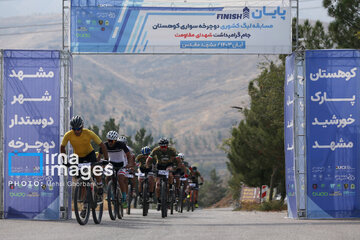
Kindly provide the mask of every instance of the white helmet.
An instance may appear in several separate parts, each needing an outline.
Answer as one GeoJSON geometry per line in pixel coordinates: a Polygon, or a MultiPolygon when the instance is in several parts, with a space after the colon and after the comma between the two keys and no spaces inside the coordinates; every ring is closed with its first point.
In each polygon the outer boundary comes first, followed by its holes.
{"type": "Polygon", "coordinates": [[[112,140],[117,140],[118,138],[118,133],[115,131],[109,131],[106,136],[107,139],[112,140]]]}
{"type": "Polygon", "coordinates": [[[119,137],[118,138],[117,140],[126,144],[127,144],[127,140],[126,136],[123,135],[119,137]]]}
{"type": "Polygon", "coordinates": [[[185,160],[183,159],[185,158],[183,153],[179,153],[178,156],[181,160],[185,160]]]}

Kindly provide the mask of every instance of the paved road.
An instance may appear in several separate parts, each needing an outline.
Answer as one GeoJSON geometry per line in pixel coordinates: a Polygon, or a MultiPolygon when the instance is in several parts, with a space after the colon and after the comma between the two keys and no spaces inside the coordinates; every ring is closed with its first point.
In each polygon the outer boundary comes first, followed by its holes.
{"type": "Polygon", "coordinates": [[[208,210],[200,210],[190,213],[176,214],[165,219],[162,219],[159,213],[152,209],[147,217],[142,216],[140,210],[136,210],[130,215],[126,215],[124,220],[111,221],[107,213],[100,225],[95,225],[90,218],[88,225],[82,227],[74,220],[53,222],[50,221],[0,220],[0,240],[11,239],[87,239],[85,240],[95,239],[99,240],[106,239],[124,239],[128,240],[135,239],[154,239],[158,240],[165,239],[186,239],[209,240],[254,239],[259,240],[264,239],[269,240],[273,239],[280,240],[307,239],[305,240],[322,239],[330,240],[349,239],[360,239],[360,219],[356,220],[295,220],[286,218],[286,212],[275,213],[253,212],[234,212],[229,209],[212,209],[208,210]]]}

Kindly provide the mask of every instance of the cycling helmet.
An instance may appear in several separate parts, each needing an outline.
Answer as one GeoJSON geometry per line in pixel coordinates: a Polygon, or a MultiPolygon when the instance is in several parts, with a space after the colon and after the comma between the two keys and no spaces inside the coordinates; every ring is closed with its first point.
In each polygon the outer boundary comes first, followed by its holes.
{"type": "Polygon", "coordinates": [[[160,146],[167,146],[169,143],[168,139],[163,137],[161,138],[160,139],[158,143],[160,146]]]}
{"type": "Polygon", "coordinates": [[[70,124],[71,128],[75,129],[80,128],[82,128],[84,124],[83,119],[79,116],[75,116],[70,120],[70,124]]]}
{"type": "Polygon", "coordinates": [[[184,159],[184,154],[183,153],[179,153],[178,156],[183,162],[184,159]]]}
{"type": "Polygon", "coordinates": [[[118,133],[115,131],[109,131],[106,136],[107,139],[112,140],[117,140],[118,138],[118,133]]]}
{"type": "Polygon", "coordinates": [[[122,142],[126,144],[127,144],[127,140],[126,136],[122,135],[123,136],[118,137],[118,141],[122,142]]]}
{"type": "Polygon", "coordinates": [[[195,166],[193,166],[192,169],[193,171],[197,171],[197,167],[195,166]]]}
{"type": "Polygon", "coordinates": [[[146,146],[141,149],[141,153],[144,155],[147,155],[151,153],[151,148],[147,146],[146,146]]]}

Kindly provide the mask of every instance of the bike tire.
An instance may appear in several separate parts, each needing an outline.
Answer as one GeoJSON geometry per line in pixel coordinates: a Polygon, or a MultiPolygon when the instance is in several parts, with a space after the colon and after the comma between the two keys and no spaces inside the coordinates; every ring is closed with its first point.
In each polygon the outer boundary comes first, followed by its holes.
{"type": "Polygon", "coordinates": [[[161,186],[161,210],[162,218],[165,218],[167,215],[167,183],[164,181],[162,181],[161,186]]]}
{"type": "Polygon", "coordinates": [[[148,190],[148,184],[145,180],[142,184],[143,184],[142,188],[143,208],[143,216],[147,216],[148,212],[149,204],[148,199],[149,201],[148,190]]]}
{"type": "Polygon", "coordinates": [[[194,209],[194,204],[195,206],[194,199],[194,192],[192,192],[191,195],[191,210],[193,213],[194,209]]]}
{"type": "Polygon", "coordinates": [[[92,212],[93,220],[95,224],[100,224],[102,219],[103,211],[103,193],[100,197],[97,193],[97,187],[94,187],[94,199],[92,199],[92,212]]]}
{"type": "Polygon", "coordinates": [[[86,225],[88,221],[90,213],[90,206],[89,202],[90,192],[90,188],[85,186],[79,186],[82,184],[78,182],[77,186],[75,187],[74,202],[74,209],[77,222],[81,225],[86,225]],[[84,217],[81,217],[81,213],[80,215],[81,210],[79,209],[84,209],[84,204],[87,203],[87,207],[85,208],[86,212],[84,217]],[[85,195],[84,200],[81,200],[81,191],[82,187],[85,187],[85,195]]]}
{"type": "Polygon", "coordinates": [[[138,196],[139,196],[137,189],[136,191],[136,195],[134,199],[134,203],[133,204],[135,210],[137,207],[138,196]]]}
{"type": "Polygon", "coordinates": [[[175,194],[175,186],[173,186],[172,189],[170,197],[170,214],[173,215],[174,210],[175,194]]]}
{"type": "MultiPolygon", "coordinates": [[[[190,198],[186,198],[187,208],[187,212],[189,212],[191,207],[191,205],[190,198]]],[[[191,193],[190,192],[190,194],[191,194],[191,193]]]]}
{"type": "Polygon", "coordinates": [[[132,195],[132,187],[129,183],[128,187],[128,191],[127,202],[127,213],[129,216],[131,211],[132,195]]]}
{"type": "Polygon", "coordinates": [[[112,179],[108,184],[107,194],[108,208],[109,215],[111,220],[116,220],[116,215],[118,211],[117,199],[116,192],[114,192],[114,187],[112,179]]]}
{"type": "Polygon", "coordinates": [[[117,186],[116,193],[116,200],[117,212],[116,212],[118,219],[122,219],[124,215],[123,210],[122,199],[122,195],[121,191],[117,186]]]}
{"type": "Polygon", "coordinates": [[[183,209],[184,205],[183,207],[184,203],[183,205],[184,199],[184,188],[182,185],[180,188],[180,194],[179,199],[180,197],[180,203],[179,207],[180,211],[178,212],[183,213],[183,209]]]}

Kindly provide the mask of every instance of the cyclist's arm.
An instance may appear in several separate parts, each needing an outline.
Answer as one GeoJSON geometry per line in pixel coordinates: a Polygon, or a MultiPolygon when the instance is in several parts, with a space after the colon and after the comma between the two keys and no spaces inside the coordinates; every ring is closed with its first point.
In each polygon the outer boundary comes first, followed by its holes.
{"type": "Polygon", "coordinates": [[[153,159],[151,156],[148,156],[147,160],[146,158],[146,168],[150,168],[150,167],[152,163],[153,159]]]}
{"type": "Polygon", "coordinates": [[[99,151],[99,153],[97,157],[97,158],[98,163],[101,159],[102,155],[99,151]]]}
{"type": "Polygon", "coordinates": [[[130,167],[134,167],[135,166],[134,159],[132,156],[132,153],[131,155],[130,151],[126,153],[126,156],[128,160],[128,166],[130,167]]]}
{"type": "Polygon", "coordinates": [[[200,178],[202,183],[204,183],[204,180],[199,171],[197,172],[200,178]]]}
{"type": "Polygon", "coordinates": [[[60,152],[66,154],[66,147],[62,145],[60,147],[60,152]]]}
{"type": "Polygon", "coordinates": [[[60,152],[66,154],[66,146],[69,140],[69,136],[70,132],[69,132],[65,133],[65,134],[61,143],[60,150],[60,152]]]}
{"type": "MultiPolygon", "coordinates": [[[[107,150],[105,145],[102,141],[99,145],[101,149],[104,156],[105,160],[108,160],[109,159],[107,150]]],[[[100,157],[100,152],[99,155],[100,157]]],[[[98,160],[100,160],[99,158],[98,160]]]]}
{"type": "Polygon", "coordinates": [[[184,164],[182,163],[180,158],[178,157],[175,158],[177,163],[177,168],[181,168],[183,172],[186,172],[186,169],[184,164]]]}

